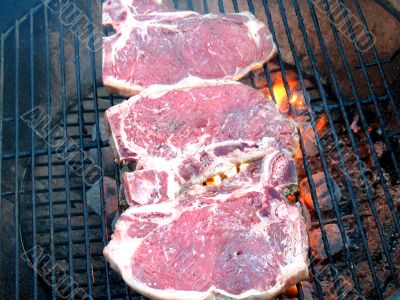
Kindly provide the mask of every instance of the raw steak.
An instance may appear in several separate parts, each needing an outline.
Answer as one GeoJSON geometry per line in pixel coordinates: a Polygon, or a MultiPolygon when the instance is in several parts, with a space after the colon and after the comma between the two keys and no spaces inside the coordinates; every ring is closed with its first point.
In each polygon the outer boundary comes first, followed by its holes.
{"type": "Polygon", "coordinates": [[[216,80],[203,81],[199,80],[191,80],[178,86],[153,87],[130,99],[107,110],[105,114],[105,120],[110,138],[110,143],[119,162],[130,161],[137,161],[137,171],[124,173],[122,177],[128,202],[132,204],[145,204],[161,202],[174,197],[185,187],[202,182],[205,178],[225,171],[242,162],[262,157],[276,150],[291,153],[297,143],[297,136],[291,123],[280,115],[273,102],[255,89],[237,82],[216,80]]]}
{"type": "Polygon", "coordinates": [[[104,26],[113,28],[119,31],[120,25],[125,26],[123,25],[129,26],[129,21],[135,21],[131,17],[138,14],[146,14],[154,12],[162,12],[173,11],[165,6],[161,5],[161,1],[151,0],[108,0],[103,3],[102,8],[102,21],[104,26]]]}
{"type": "Polygon", "coordinates": [[[126,3],[122,0],[115,0],[104,5],[103,14],[103,24],[114,27],[116,34],[103,38],[103,83],[112,92],[126,96],[134,95],[150,86],[160,84],[175,84],[187,78],[194,77],[205,79],[238,79],[244,76],[252,69],[260,67],[275,54],[275,47],[269,30],[249,12],[218,15],[211,14],[203,15],[189,11],[165,11],[167,8],[150,1],[126,3]]]}
{"type": "Polygon", "coordinates": [[[249,166],[234,177],[223,181],[222,185],[216,188],[197,186],[187,191],[177,199],[157,204],[131,207],[123,213],[118,222],[111,241],[104,250],[104,255],[116,271],[120,273],[127,284],[140,293],[151,298],[160,299],[210,299],[221,295],[237,299],[264,299],[274,297],[291,285],[307,278],[308,274],[307,263],[308,242],[304,220],[299,206],[288,202],[283,195],[297,180],[292,158],[276,151],[258,160],[250,162],[249,166]]]}

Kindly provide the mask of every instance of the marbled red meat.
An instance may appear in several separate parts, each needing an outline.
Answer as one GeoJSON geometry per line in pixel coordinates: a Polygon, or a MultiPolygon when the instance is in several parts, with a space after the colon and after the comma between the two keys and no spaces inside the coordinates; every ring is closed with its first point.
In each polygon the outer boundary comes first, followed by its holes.
{"type": "Polygon", "coordinates": [[[166,7],[150,1],[127,3],[123,0],[106,1],[103,8],[103,24],[114,28],[116,33],[103,39],[103,84],[114,93],[129,96],[134,95],[152,85],[174,84],[191,77],[206,79],[238,79],[244,76],[252,69],[260,67],[275,54],[275,46],[270,33],[266,26],[248,12],[233,14],[216,15],[212,14],[204,15],[189,11],[169,11],[166,7]]]}
{"type": "Polygon", "coordinates": [[[175,198],[182,188],[201,182],[206,178],[229,169],[242,162],[265,156],[275,151],[291,153],[297,141],[297,136],[291,123],[280,115],[273,102],[265,98],[263,94],[252,88],[237,82],[227,81],[192,81],[178,86],[166,86],[162,89],[152,88],[126,101],[107,110],[105,114],[105,122],[111,137],[110,141],[117,159],[121,162],[130,161],[137,161],[137,171],[132,173],[126,172],[122,176],[128,203],[133,204],[137,203],[142,204],[156,203],[175,198]]]}
{"type": "Polygon", "coordinates": [[[305,225],[299,205],[288,202],[283,195],[286,189],[297,182],[296,173],[284,171],[294,167],[293,159],[289,156],[282,157],[276,161],[278,165],[270,164],[274,160],[268,155],[252,162],[247,168],[235,176],[224,181],[220,187],[207,187],[197,186],[187,191],[176,199],[157,204],[131,207],[125,211],[118,222],[110,244],[104,249],[104,254],[113,268],[121,274],[127,284],[145,296],[158,299],[209,299],[213,296],[221,295],[237,299],[265,299],[274,297],[291,285],[307,278],[307,252],[308,244],[305,225]]]}
{"type": "Polygon", "coordinates": [[[274,297],[291,285],[307,278],[307,254],[308,244],[304,220],[298,203],[289,203],[286,198],[296,190],[297,180],[293,152],[297,145],[297,135],[291,122],[281,116],[273,103],[256,90],[239,83],[220,79],[237,79],[269,59],[276,52],[269,30],[249,13],[202,16],[193,12],[179,12],[166,8],[154,0],[108,0],[103,6],[103,23],[114,28],[117,33],[104,39],[103,58],[103,80],[106,87],[115,92],[124,95],[140,94],[106,111],[105,120],[116,160],[120,163],[136,161],[135,172],[124,172],[121,176],[126,198],[131,207],[124,212],[117,223],[111,241],[104,250],[105,257],[130,287],[149,298],[160,299],[265,299],[274,297]],[[216,186],[203,185],[214,176],[222,181],[216,186]]]}

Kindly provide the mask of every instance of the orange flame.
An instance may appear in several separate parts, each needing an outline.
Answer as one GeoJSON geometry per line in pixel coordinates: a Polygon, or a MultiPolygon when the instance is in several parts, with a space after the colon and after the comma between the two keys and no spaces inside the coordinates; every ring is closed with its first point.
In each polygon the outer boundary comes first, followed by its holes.
{"type": "MultiPolygon", "coordinates": [[[[303,97],[301,92],[293,92],[298,85],[298,80],[291,78],[287,78],[287,80],[291,95],[290,99],[288,99],[287,92],[284,84],[282,78],[280,78],[274,82],[272,86],[272,93],[274,97],[279,111],[284,114],[288,113],[290,108],[290,104],[295,106],[299,109],[302,110],[306,108],[305,106],[303,97]]],[[[261,89],[266,95],[268,97],[272,97],[271,92],[268,88],[261,89]]]]}

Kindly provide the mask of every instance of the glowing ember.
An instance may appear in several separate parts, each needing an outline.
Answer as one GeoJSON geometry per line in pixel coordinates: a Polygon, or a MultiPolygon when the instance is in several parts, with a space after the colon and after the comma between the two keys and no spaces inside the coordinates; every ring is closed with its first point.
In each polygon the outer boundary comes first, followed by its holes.
{"type": "Polygon", "coordinates": [[[294,285],[292,286],[288,289],[287,290],[285,293],[286,296],[290,298],[293,298],[298,296],[298,290],[296,286],[297,285],[294,285]]]}
{"type": "Polygon", "coordinates": [[[221,185],[222,181],[222,179],[220,175],[216,175],[212,177],[211,177],[207,179],[206,178],[205,185],[213,186],[216,186],[221,185]]]}
{"type": "Polygon", "coordinates": [[[324,133],[328,123],[327,113],[323,113],[321,117],[320,117],[316,123],[316,127],[319,135],[321,137],[324,133]]]}
{"type": "MultiPolygon", "coordinates": [[[[313,128],[310,123],[300,123],[300,133],[303,139],[306,155],[310,157],[316,156],[319,153],[313,128]]],[[[323,113],[316,123],[316,127],[319,137],[322,138],[325,133],[325,130],[328,124],[328,119],[326,113],[323,113]]],[[[299,161],[302,157],[301,149],[299,144],[295,154],[295,159],[299,161]]]]}
{"type": "MultiPolygon", "coordinates": [[[[290,109],[290,105],[295,106],[298,110],[302,110],[306,109],[303,95],[301,91],[295,91],[298,87],[298,81],[294,79],[290,78],[286,79],[288,80],[289,91],[291,95],[290,99],[288,99],[288,94],[282,79],[280,79],[274,82],[272,86],[272,92],[276,102],[279,111],[284,114],[288,114],[290,109]]],[[[265,88],[261,91],[266,94],[267,97],[273,98],[271,94],[270,90],[265,88]]],[[[294,116],[289,116],[292,117],[294,116]]]]}
{"type": "Polygon", "coordinates": [[[236,175],[240,172],[246,169],[250,164],[248,163],[241,163],[223,173],[216,175],[206,179],[203,183],[203,185],[213,186],[217,186],[221,185],[223,180],[227,178],[230,178],[236,175]]]}

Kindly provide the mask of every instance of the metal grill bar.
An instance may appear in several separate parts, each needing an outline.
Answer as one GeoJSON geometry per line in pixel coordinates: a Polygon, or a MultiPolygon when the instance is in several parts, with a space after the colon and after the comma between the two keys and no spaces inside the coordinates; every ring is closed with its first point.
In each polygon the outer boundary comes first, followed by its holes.
{"type": "MultiPolygon", "coordinates": [[[[373,277],[374,283],[378,291],[381,291],[380,286],[372,260],[368,245],[363,227],[358,210],[354,191],[347,172],[342,153],[339,146],[339,140],[332,119],[329,109],[327,106],[327,100],[317,68],[313,52],[310,46],[309,40],[303,24],[301,14],[298,6],[296,2],[292,0],[299,23],[307,49],[308,55],[311,61],[313,68],[315,78],[323,100],[333,134],[342,169],[345,176],[345,180],[347,188],[348,189],[353,207],[354,214],[356,218],[357,225],[362,239],[368,262],[373,277]]],[[[385,248],[387,250],[386,244],[381,226],[375,210],[373,210],[376,224],[385,248]]],[[[389,262],[392,263],[389,253],[385,251],[386,257],[389,262]]],[[[397,277],[395,270],[392,268],[392,275],[397,277]]],[[[347,131],[351,132],[350,126],[347,126],[347,131]]],[[[316,20],[314,20],[315,26],[317,25],[316,20]]],[[[374,204],[372,203],[373,208],[375,208],[374,204]]],[[[334,74],[333,70],[329,70],[334,74]]]]}
{"type": "MultiPolygon", "coordinates": [[[[309,164],[308,160],[305,155],[304,145],[301,135],[299,136],[301,149],[303,154],[303,163],[306,174],[309,180],[310,190],[316,211],[317,218],[320,226],[322,239],[327,256],[327,259],[329,263],[329,268],[333,278],[336,291],[340,299],[341,293],[341,288],[339,283],[336,279],[337,275],[335,269],[335,265],[332,257],[330,248],[325,228],[324,226],[322,214],[317,198],[315,185],[312,179],[312,175],[309,164]]],[[[277,48],[278,54],[278,60],[280,68],[282,72],[282,78],[288,100],[290,98],[291,94],[290,88],[287,80],[285,67],[282,58],[281,58],[279,42],[277,40],[272,19],[269,8],[268,0],[263,0],[264,11],[267,17],[268,25],[273,37],[274,42],[277,48]]],[[[274,101],[276,102],[275,96],[272,88],[272,84],[270,81],[269,85],[271,94],[274,101]]]]}
{"type": "MultiPolygon", "coordinates": [[[[81,88],[80,73],[81,73],[80,68],[79,45],[78,36],[77,19],[78,15],[77,6],[76,0],[73,1],[74,5],[75,5],[73,14],[74,18],[74,22],[73,31],[74,35],[75,75],[77,99],[78,103],[78,107],[79,135],[80,135],[79,140],[80,149],[83,149],[84,144],[83,137],[83,125],[84,123],[82,109],[83,105],[82,104],[81,88]]],[[[82,199],[84,214],[84,223],[85,231],[84,235],[85,239],[86,266],[88,288],[88,296],[93,298],[93,293],[91,274],[90,244],[88,228],[88,213],[86,193],[86,188],[84,183],[82,185],[82,199]]],[[[83,150],[80,150],[80,159],[82,174],[85,172],[85,168],[83,150]]],[[[82,181],[84,182],[84,179],[82,175],[82,181]]]]}
{"type": "MultiPolygon", "coordinates": [[[[272,85],[272,81],[270,73],[268,66],[268,63],[266,63],[263,68],[266,76],[267,82],[267,86],[271,94],[272,98],[272,99],[276,104],[276,100],[272,85]]],[[[310,259],[310,265],[312,266],[311,271],[314,277],[314,279],[317,275],[314,264],[314,258],[311,253],[311,251],[309,251],[308,255],[310,259]]],[[[317,295],[319,299],[323,299],[323,295],[321,287],[318,281],[315,281],[317,295]]],[[[297,287],[297,289],[299,285],[298,283],[297,287]]]]}
{"type": "MultiPolygon", "coordinates": [[[[302,287],[300,283],[299,282],[296,286],[298,292],[298,296],[297,294],[299,300],[303,300],[304,299],[304,295],[302,287]]],[[[247,1],[249,9],[251,13],[255,14],[254,8],[253,4],[251,0],[249,0],[247,1]]],[[[254,88],[257,88],[255,84],[254,79],[253,72],[250,73],[251,82],[254,88]]],[[[232,0],[233,2],[235,12],[239,12],[237,2],[238,1],[232,0]]],[[[271,94],[275,93],[272,90],[271,94]]]]}
{"type": "MultiPolygon", "coordinates": [[[[348,243],[348,238],[345,232],[344,225],[342,218],[342,214],[339,206],[337,197],[334,191],[333,183],[329,173],[329,169],[319,134],[316,125],[316,117],[311,108],[309,112],[311,123],[313,129],[319,152],[328,189],[334,208],[343,242],[346,257],[353,280],[358,293],[361,294],[361,289],[358,277],[355,271],[355,266],[354,259],[350,251],[348,243]]],[[[285,10],[281,0],[278,0],[281,16],[285,26],[285,30],[294,59],[298,74],[298,78],[301,84],[303,94],[308,107],[311,107],[310,96],[306,90],[299,60],[294,44],[286,17],[285,10]]],[[[304,145],[302,145],[303,149],[303,154],[304,160],[308,160],[304,145]]],[[[307,176],[310,184],[313,180],[312,176],[307,176]]],[[[339,298],[343,297],[339,288],[338,293],[339,298]]],[[[318,203],[318,198],[315,196],[314,203],[318,203]]]]}
{"type": "MultiPolygon", "coordinates": [[[[4,34],[1,34],[0,47],[1,47],[0,52],[1,58],[0,56],[0,175],[2,174],[3,162],[3,123],[1,120],[4,117],[3,112],[4,87],[4,34]]],[[[2,224],[2,199],[3,197],[1,195],[0,200],[0,224],[2,224]]],[[[0,196],[2,193],[2,184],[3,186],[2,176],[0,176],[0,196]]],[[[0,261],[0,268],[1,266],[1,259],[0,261]]]]}
{"type": "MultiPolygon", "coordinates": [[[[315,262],[314,258],[312,254],[311,249],[309,249],[309,251],[308,255],[310,259],[311,275],[312,273],[313,278],[317,278],[318,274],[316,269],[315,262]]],[[[322,288],[319,280],[314,280],[317,296],[319,300],[324,299],[322,288]]]]}
{"type": "Polygon", "coordinates": [[[237,0],[232,0],[233,5],[234,9],[234,10],[236,13],[240,11],[239,10],[237,0]]]}
{"type": "MultiPolygon", "coordinates": [[[[71,300],[75,298],[74,275],[74,271],[73,262],[74,260],[72,246],[73,248],[72,233],[71,219],[70,178],[69,170],[68,149],[68,139],[65,139],[64,145],[65,173],[65,184],[66,188],[65,192],[66,198],[67,225],[68,233],[68,267],[69,275],[70,297],[71,300]]],[[[60,48],[60,58],[61,74],[62,96],[61,94],[62,101],[63,127],[65,136],[68,136],[67,116],[66,97],[66,82],[65,67],[64,44],[64,27],[60,19],[59,22],[59,30],[60,36],[59,40],[60,48]]],[[[61,4],[61,1],[58,3],[61,4]]]]}
{"type": "Polygon", "coordinates": [[[247,1],[249,9],[251,13],[255,14],[254,8],[252,0],[249,0],[247,1]]]}
{"type": "Polygon", "coordinates": [[[187,0],[188,9],[191,10],[193,10],[193,4],[192,0],[187,0]]]}
{"type": "Polygon", "coordinates": [[[224,4],[223,5],[223,0],[218,0],[218,5],[220,13],[225,13],[224,4]]]}
{"type": "MultiPolygon", "coordinates": [[[[388,94],[393,107],[398,125],[400,126],[400,115],[398,109],[399,103],[398,99],[395,99],[395,98],[387,80],[387,77],[383,69],[381,60],[379,57],[378,53],[374,44],[372,41],[370,33],[364,16],[360,5],[358,0],[354,0],[357,11],[360,18],[365,29],[369,43],[373,52],[374,58],[375,56],[375,61],[384,84],[387,94],[388,94]]],[[[362,58],[362,62],[361,67],[363,64],[366,68],[368,66],[362,58]]]]}
{"type": "MultiPolygon", "coordinates": [[[[91,5],[91,0],[87,0],[87,7],[86,12],[88,17],[89,23],[88,22],[89,36],[90,60],[92,77],[93,91],[94,102],[95,116],[96,141],[97,151],[97,163],[101,170],[103,170],[102,160],[101,141],[101,136],[99,124],[99,118],[97,94],[96,73],[95,67],[94,46],[93,30],[92,26],[91,5]]],[[[102,237],[104,248],[107,244],[108,240],[107,242],[105,219],[105,209],[104,205],[105,201],[103,187],[103,178],[104,177],[100,176],[99,187],[100,199],[101,217],[102,237]]],[[[109,266],[108,262],[104,259],[106,277],[107,297],[109,299],[111,299],[111,294],[109,278],[109,266]]]]}
{"type": "MultiPolygon", "coordinates": [[[[4,41],[3,34],[1,34],[0,45],[0,56],[1,54],[0,61],[0,119],[3,119],[3,96],[4,92],[3,88],[4,84],[4,41]]],[[[3,157],[2,159],[3,151],[3,123],[4,122],[0,121],[0,174],[2,173],[2,165],[3,157]]],[[[0,225],[2,222],[2,197],[0,197],[0,225]]],[[[1,196],[2,190],[2,179],[0,175],[0,194],[1,196]]],[[[1,260],[0,261],[0,267],[2,267],[1,260]]]]}
{"type": "MultiPolygon", "coordinates": [[[[388,137],[388,135],[380,107],[376,100],[376,93],[367,70],[365,64],[363,57],[358,48],[356,39],[355,38],[355,34],[352,26],[349,20],[348,14],[346,10],[341,5],[340,8],[344,17],[354,45],[355,50],[359,59],[362,71],[366,79],[367,84],[374,104],[375,110],[377,114],[377,118],[383,133],[384,138],[387,146],[390,152],[391,156],[397,174],[400,178],[400,171],[397,159],[394,153],[392,145],[388,137]]],[[[397,118],[398,125],[400,126],[400,120],[399,115],[397,111],[396,104],[395,106],[391,97],[391,99],[393,104],[393,108],[397,118]]],[[[341,4],[344,5],[343,0],[339,0],[341,4]]],[[[387,90],[388,94],[391,95],[389,90],[387,90]]],[[[370,40],[370,38],[367,30],[367,34],[370,40]]]]}
{"type": "MultiPolygon", "coordinates": [[[[57,296],[56,286],[59,280],[54,267],[61,260],[68,270],[68,286],[70,299],[74,299],[77,289],[74,278],[86,281],[78,287],[84,287],[90,297],[99,297],[111,299],[116,297],[146,299],[132,292],[110,268],[99,250],[106,245],[111,227],[106,221],[103,179],[99,181],[99,190],[101,217],[89,210],[87,192],[90,188],[84,184],[76,185],[76,179],[83,179],[83,174],[74,174],[69,168],[77,163],[85,170],[90,162],[85,157],[84,152],[95,148],[97,164],[102,168],[102,148],[109,146],[108,142],[101,139],[100,125],[101,115],[105,110],[100,100],[108,100],[111,107],[123,97],[101,96],[101,84],[96,84],[95,54],[90,52],[90,63],[92,95],[86,97],[80,87],[83,80],[80,61],[83,49],[78,38],[78,9],[73,10],[73,37],[77,106],[70,108],[67,95],[67,72],[64,39],[67,34],[66,28],[59,19],[60,76],[62,112],[52,112],[55,106],[51,99],[50,54],[50,39],[48,7],[43,6],[44,44],[45,79],[43,83],[46,110],[49,115],[56,113],[67,137],[79,140],[79,146],[73,145],[66,138],[57,149],[49,144],[42,146],[31,130],[28,145],[18,137],[24,130],[19,116],[28,105],[32,110],[42,97],[36,89],[35,56],[40,55],[35,37],[36,14],[41,5],[34,8],[1,37],[0,88],[0,173],[4,163],[14,165],[12,186],[3,186],[4,178],[0,178],[0,224],[3,220],[1,208],[3,199],[12,202],[15,230],[12,235],[15,243],[13,290],[16,299],[22,297],[23,287],[20,272],[22,268],[20,253],[24,248],[20,219],[24,197],[31,198],[32,228],[25,230],[32,244],[32,257],[33,299],[38,299],[40,281],[35,270],[38,264],[36,246],[48,248],[50,243],[40,238],[45,237],[50,240],[51,266],[51,295],[54,300],[57,296]],[[23,46],[24,24],[28,24],[29,73],[30,103],[24,103],[22,74],[24,66],[23,46]],[[15,79],[15,102],[11,113],[3,111],[4,80],[10,81],[11,77],[15,79]],[[5,76],[5,46],[7,37],[15,40],[15,53],[10,60],[16,71],[5,76]],[[15,127],[16,138],[10,149],[3,146],[3,124],[15,127]],[[25,161],[30,167],[31,186],[22,186],[20,172],[25,161]],[[78,151],[79,158],[69,159],[69,153],[78,151]],[[86,130],[88,126],[93,126],[94,133],[90,134],[86,130]],[[65,186],[52,185],[65,179],[65,186]],[[48,168],[48,174],[43,175],[42,168],[48,168]],[[75,247],[79,247],[79,253],[74,253],[75,247]],[[58,237],[68,235],[64,240],[58,237]]],[[[372,160],[386,199],[385,208],[389,208],[396,232],[400,235],[400,224],[394,203],[394,194],[390,189],[371,135],[368,130],[367,105],[376,111],[376,118],[382,131],[382,138],[390,153],[395,173],[400,177],[400,161],[393,150],[395,146],[391,139],[399,133],[395,130],[391,132],[384,118],[382,104],[391,105],[396,124],[400,125],[398,101],[389,85],[381,59],[369,33],[359,0],[354,0],[357,13],[368,35],[368,41],[375,61],[365,62],[363,54],[356,47],[354,24],[348,19],[346,10],[341,6],[340,12],[344,16],[359,63],[359,68],[368,87],[369,96],[361,99],[335,23],[329,1],[322,0],[345,72],[349,81],[354,100],[344,96],[321,30],[313,0],[308,0],[308,6],[324,60],[328,69],[332,90],[324,86],[316,55],[303,19],[303,12],[299,3],[295,0],[287,2],[262,0],[263,9],[279,52],[278,59],[279,69],[268,70],[268,64],[264,65],[266,83],[272,97],[276,102],[272,77],[281,74],[287,98],[291,97],[293,92],[289,84],[292,69],[286,66],[282,58],[271,10],[276,3],[279,7],[279,14],[295,63],[295,71],[309,111],[301,115],[309,115],[333,206],[334,218],[325,214],[319,205],[313,174],[311,158],[306,155],[304,137],[300,137],[300,144],[303,155],[303,162],[318,222],[313,222],[314,226],[319,225],[330,271],[338,298],[345,298],[344,287],[338,280],[338,269],[348,271],[360,297],[365,292],[357,275],[358,261],[349,246],[343,215],[349,213],[336,196],[334,183],[329,170],[322,139],[315,128],[318,113],[327,113],[329,129],[335,143],[333,150],[337,152],[342,173],[351,216],[357,228],[355,232],[362,246],[362,251],[373,281],[377,298],[382,299],[387,284],[378,275],[379,266],[369,246],[368,232],[355,186],[349,173],[350,169],[345,158],[345,151],[338,145],[342,133],[336,128],[341,125],[349,141],[362,182],[362,188],[366,191],[365,199],[375,224],[386,269],[391,275],[389,282],[399,289],[398,271],[393,257],[392,240],[387,237],[374,196],[375,187],[370,184],[360,153],[357,139],[352,130],[349,117],[353,111],[357,112],[372,155],[372,160]],[[296,47],[294,31],[286,10],[293,8],[312,69],[315,86],[306,89],[304,75],[296,47]],[[334,257],[324,224],[337,221],[344,244],[344,258],[347,265],[343,267],[334,257]],[[367,68],[371,65],[377,66],[386,94],[378,96],[367,68]],[[339,114],[344,123],[334,120],[339,114]],[[337,99],[337,103],[328,103],[332,99],[337,99]]],[[[173,1],[176,8],[194,10],[194,4],[200,5],[206,14],[211,9],[207,0],[196,3],[191,0],[173,1]]],[[[86,0],[84,9],[88,18],[89,46],[93,49],[94,39],[91,0],[86,0]]],[[[218,8],[221,14],[233,8],[235,12],[240,12],[242,2],[235,0],[224,8],[225,0],[217,0],[218,8]]],[[[319,272],[310,250],[310,270],[314,278],[319,278],[319,272]]],[[[324,289],[318,280],[314,280],[315,289],[318,299],[324,299],[324,289]]],[[[251,12],[256,13],[257,3],[247,0],[247,6],[251,12]]],[[[256,88],[256,76],[251,72],[246,79],[256,88]]],[[[303,286],[298,284],[298,299],[304,299],[303,286]]],[[[117,190],[121,189],[118,169],[115,175],[117,190]]],[[[55,124],[49,124],[46,129],[49,136],[55,124]]],[[[300,113],[291,105],[290,109],[296,117],[300,113]]],[[[35,123],[35,113],[31,110],[31,121],[35,123]]],[[[344,0],[338,2],[344,5],[344,0]]],[[[55,137],[57,141],[63,138],[55,137]]]]}
{"type": "Polygon", "coordinates": [[[203,0],[204,13],[206,14],[209,13],[208,3],[207,0],[203,0]]]}
{"type": "MultiPolygon", "coordinates": [[[[37,292],[38,278],[36,270],[37,270],[37,264],[36,249],[37,245],[36,240],[36,191],[36,172],[35,168],[36,160],[35,134],[34,130],[31,130],[31,183],[32,211],[32,247],[33,251],[32,256],[32,261],[33,291],[33,299],[36,300],[38,297],[37,292]]],[[[34,111],[35,103],[35,93],[34,84],[35,80],[34,75],[34,31],[33,27],[34,23],[33,19],[34,17],[34,12],[31,8],[30,13],[30,75],[31,111],[31,119],[33,124],[35,121],[34,111]]]]}
{"type": "MultiPolygon", "coordinates": [[[[309,5],[312,17],[323,53],[332,78],[334,88],[339,100],[347,131],[356,155],[357,162],[367,190],[368,201],[369,200],[373,215],[384,250],[385,256],[389,264],[393,278],[394,278],[396,286],[398,285],[396,270],[392,261],[379,219],[371,192],[365,173],[364,167],[360,159],[360,155],[349,123],[349,119],[345,110],[335,74],[329,57],[327,54],[327,50],[319,27],[319,23],[316,17],[312,1],[309,1],[309,5]]],[[[347,188],[350,192],[354,213],[360,233],[367,256],[371,271],[376,281],[376,271],[373,265],[370,252],[358,210],[358,206],[355,198],[355,194],[345,165],[343,165],[343,159],[340,147],[336,147],[341,159],[341,165],[345,175],[347,188]]],[[[314,70],[317,70],[315,59],[309,44],[306,31],[305,32],[304,24],[299,24],[305,38],[308,51],[310,52],[309,55],[313,63],[314,70]]],[[[323,97],[326,111],[329,117],[329,121],[333,123],[331,118],[329,108],[326,104],[326,98],[323,97]]],[[[334,130],[335,140],[336,145],[338,145],[338,139],[336,130],[334,130]]],[[[300,12],[297,6],[297,12],[300,16],[300,12]]],[[[331,124],[331,128],[334,129],[333,124],[331,124]]],[[[318,84],[322,87],[321,83],[318,84]]]]}
{"type": "MultiPolygon", "coordinates": [[[[3,191],[1,195],[3,197],[9,196],[13,196],[17,193],[14,191],[3,191]]],[[[36,193],[39,194],[47,194],[48,192],[48,190],[44,188],[40,189],[36,189],[36,193]]],[[[53,188],[53,192],[64,192],[67,190],[64,188],[53,188]]],[[[18,193],[21,194],[29,194],[33,191],[31,190],[19,190],[18,193]]],[[[72,186],[69,188],[72,192],[72,190],[77,191],[81,190],[81,186],[72,186]]],[[[64,163],[60,164],[63,165],[63,164],[64,163]]]]}
{"type": "Polygon", "coordinates": [[[386,181],[383,175],[382,168],[379,162],[379,160],[370,135],[368,129],[367,122],[363,112],[362,106],[359,101],[360,98],[357,89],[354,82],[355,82],[352,74],[341,42],[336,28],[333,24],[332,12],[327,1],[323,0],[324,4],[327,9],[327,14],[330,21],[330,25],[334,35],[336,44],[338,47],[339,53],[347,75],[349,79],[350,86],[355,97],[357,109],[362,123],[362,126],[366,136],[372,153],[375,166],[386,197],[388,201],[388,203],[393,220],[396,227],[397,232],[400,233],[400,229],[399,222],[397,215],[396,215],[392,197],[389,192],[386,181]]]}
{"type": "MultiPolygon", "coordinates": [[[[14,196],[14,200],[15,208],[14,212],[15,228],[15,271],[15,293],[14,295],[17,300],[19,297],[19,256],[20,252],[19,243],[19,221],[20,223],[19,206],[20,194],[18,193],[19,189],[19,172],[18,174],[19,166],[19,138],[15,138],[15,155],[16,153],[15,163],[14,167],[15,167],[15,184],[14,188],[16,192],[14,196]]],[[[19,49],[20,51],[19,42],[19,21],[16,21],[15,26],[15,86],[15,136],[18,137],[19,135],[19,49]]]]}
{"type": "MultiPolygon", "coordinates": [[[[52,181],[52,166],[50,158],[48,161],[48,199],[49,203],[50,225],[50,247],[51,259],[50,257],[51,265],[51,278],[52,298],[55,299],[56,297],[56,293],[55,286],[56,282],[54,265],[55,267],[54,230],[53,211],[52,196],[53,192],[52,181]]],[[[47,6],[45,5],[43,6],[44,12],[45,41],[45,61],[46,75],[46,102],[47,114],[51,117],[51,111],[50,76],[50,69],[49,46],[48,17],[48,13],[47,6]]],[[[47,128],[47,136],[50,137],[52,124],[49,121],[47,128]]],[[[51,152],[50,143],[48,143],[47,148],[47,153],[48,157],[51,157],[51,152]]]]}

